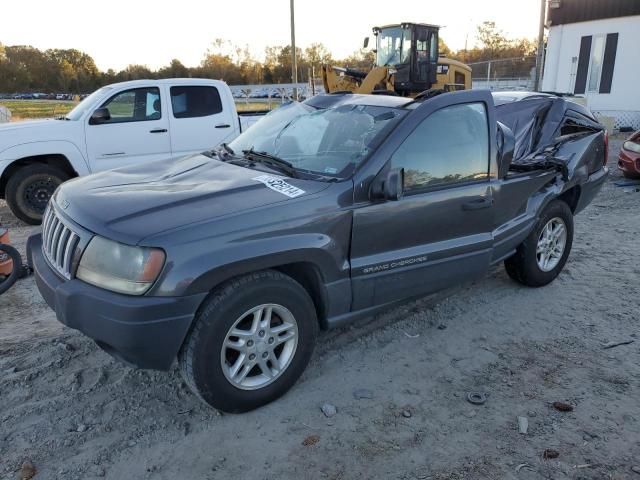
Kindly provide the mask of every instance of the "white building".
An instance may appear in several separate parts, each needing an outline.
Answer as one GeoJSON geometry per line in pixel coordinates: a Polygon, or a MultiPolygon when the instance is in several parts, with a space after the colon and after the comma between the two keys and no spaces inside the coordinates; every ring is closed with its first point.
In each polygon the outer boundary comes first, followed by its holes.
{"type": "Polygon", "coordinates": [[[596,115],[612,117],[616,128],[627,125],[640,130],[640,0],[548,0],[548,37],[542,85],[542,90],[584,96],[588,106],[596,115]]]}

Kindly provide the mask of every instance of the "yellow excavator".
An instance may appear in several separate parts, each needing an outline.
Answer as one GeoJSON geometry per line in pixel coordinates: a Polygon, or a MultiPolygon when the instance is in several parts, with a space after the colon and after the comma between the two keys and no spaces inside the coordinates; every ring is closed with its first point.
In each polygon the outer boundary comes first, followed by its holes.
{"type": "MultiPolygon", "coordinates": [[[[322,65],[322,75],[325,93],[349,92],[365,94],[381,93],[412,97],[430,92],[434,94],[446,91],[471,89],[471,68],[460,61],[439,56],[438,40],[439,26],[419,23],[403,23],[373,28],[376,41],[376,60],[374,68],[368,72],[348,68],[326,65],[322,65]]],[[[368,47],[369,37],[364,40],[364,48],[368,47]]]]}

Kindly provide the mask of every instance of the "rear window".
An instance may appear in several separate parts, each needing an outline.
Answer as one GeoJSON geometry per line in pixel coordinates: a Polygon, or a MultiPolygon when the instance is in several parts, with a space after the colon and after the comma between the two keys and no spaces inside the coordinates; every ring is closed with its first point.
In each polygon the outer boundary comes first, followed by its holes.
{"type": "Polygon", "coordinates": [[[220,95],[216,87],[210,86],[176,86],[170,88],[171,102],[174,117],[180,119],[202,117],[213,115],[222,112],[222,107],[220,95]]]}

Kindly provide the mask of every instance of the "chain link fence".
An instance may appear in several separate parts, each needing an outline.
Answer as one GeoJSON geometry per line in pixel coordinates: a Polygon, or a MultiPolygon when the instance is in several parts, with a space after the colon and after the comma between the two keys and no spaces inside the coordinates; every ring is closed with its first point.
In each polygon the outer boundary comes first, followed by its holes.
{"type": "Polygon", "coordinates": [[[533,90],[535,82],[535,72],[536,56],[526,56],[524,57],[519,57],[500,59],[496,59],[478,62],[471,62],[467,64],[472,68],[472,78],[473,88],[478,89],[503,90],[533,90]]]}

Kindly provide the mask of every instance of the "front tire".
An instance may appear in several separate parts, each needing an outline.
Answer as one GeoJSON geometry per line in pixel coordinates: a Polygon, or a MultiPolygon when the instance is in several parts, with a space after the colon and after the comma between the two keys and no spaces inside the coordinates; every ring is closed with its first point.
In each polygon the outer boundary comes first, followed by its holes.
{"type": "Polygon", "coordinates": [[[533,230],[530,234],[517,249],[515,254],[504,262],[507,273],[511,278],[520,283],[532,287],[538,287],[546,285],[553,281],[559,274],[566,262],[571,249],[573,238],[573,215],[568,205],[560,200],[554,200],[545,207],[533,230]]]}
{"type": "Polygon", "coordinates": [[[293,279],[279,272],[269,270],[248,275],[231,281],[214,291],[201,308],[194,321],[194,326],[184,343],[179,356],[180,369],[186,382],[202,400],[217,409],[230,413],[241,413],[260,407],[280,397],[292,387],[307,366],[313,352],[317,335],[318,325],[314,304],[305,289],[293,279]]]}
{"type": "Polygon", "coordinates": [[[44,164],[32,164],[23,167],[11,175],[6,186],[6,202],[15,216],[26,223],[32,225],[37,225],[41,223],[43,214],[50,199],[58,186],[71,177],[61,169],[44,164]]]}

